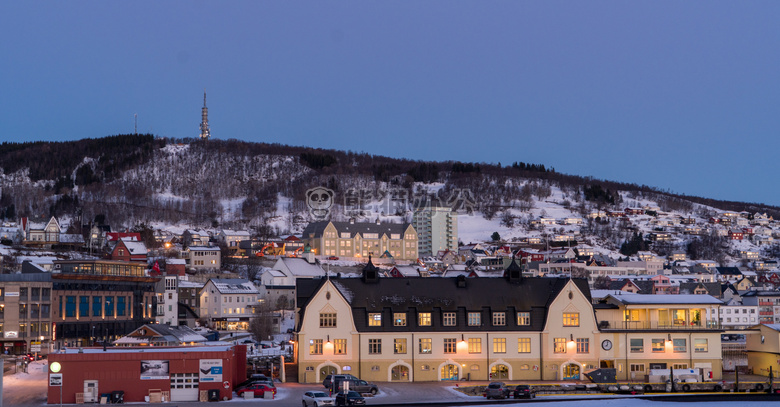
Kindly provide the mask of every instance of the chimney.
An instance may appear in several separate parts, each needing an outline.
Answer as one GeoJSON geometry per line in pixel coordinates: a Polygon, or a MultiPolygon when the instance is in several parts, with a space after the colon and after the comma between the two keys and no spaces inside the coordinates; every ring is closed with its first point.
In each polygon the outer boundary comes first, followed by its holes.
{"type": "Polygon", "coordinates": [[[466,288],[466,276],[464,275],[458,275],[457,278],[457,287],[460,288],[466,288]]]}
{"type": "Polygon", "coordinates": [[[368,262],[363,269],[362,273],[363,281],[366,283],[378,283],[379,277],[378,268],[373,264],[370,254],[369,257],[368,262]]]}

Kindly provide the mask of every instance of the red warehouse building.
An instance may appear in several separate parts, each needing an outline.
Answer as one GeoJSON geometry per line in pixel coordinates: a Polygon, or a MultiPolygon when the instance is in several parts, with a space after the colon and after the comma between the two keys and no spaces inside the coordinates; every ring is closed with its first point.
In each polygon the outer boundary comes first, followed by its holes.
{"type": "Polygon", "coordinates": [[[48,404],[73,404],[79,402],[100,402],[100,396],[122,390],[124,402],[145,402],[147,395],[153,402],[155,397],[165,397],[165,401],[199,401],[205,396],[218,394],[218,400],[232,399],[233,387],[246,380],[246,345],[220,345],[214,346],[108,348],[67,349],[49,355],[50,379],[48,390],[48,404]],[[55,362],[59,362],[59,372],[53,372],[56,368],[55,362]],[[51,386],[58,383],[62,386],[51,386]]]}

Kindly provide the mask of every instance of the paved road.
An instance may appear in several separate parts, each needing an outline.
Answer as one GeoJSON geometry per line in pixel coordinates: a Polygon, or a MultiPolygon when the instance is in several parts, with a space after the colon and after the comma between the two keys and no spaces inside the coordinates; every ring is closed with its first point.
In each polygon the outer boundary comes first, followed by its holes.
{"type": "MultiPolygon", "coordinates": [[[[454,406],[468,404],[501,404],[512,403],[512,400],[486,402],[482,397],[467,396],[455,390],[453,386],[465,383],[439,382],[428,382],[426,383],[378,383],[381,392],[374,397],[367,397],[367,406],[412,405],[438,404],[448,406],[454,406]]],[[[4,376],[3,407],[41,407],[46,404],[47,366],[46,361],[38,361],[30,365],[28,373],[18,373],[4,376]]],[[[269,407],[300,407],[303,393],[308,390],[323,390],[322,385],[307,385],[295,383],[279,383],[277,398],[273,400],[256,399],[246,400],[236,397],[231,401],[219,403],[177,402],[157,404],[161,407],[200,407],[226,405],[234,405],[234,407],[265,405],[269,407]]],[[[754,394],[735,394],[723,393],[707,395],[699,393],[688,395],[702,401],[708,396],[713,401],[744,399],[755,401],[762,397],[754,394]]],[[[569,400],[577,399],[577,396],[540,396],[535,401],[539,402],[569,400]]],[[[617,396],[605,395],[584,396],[583,399],[595,399],[613,398],[617,396]]],[[[669,397],[687,397],[683,395],[670,396],[657,395],[644,398],[669,397]]],[[[487,382],[469,382],[468,385],[487,384],[487,382]]]]}

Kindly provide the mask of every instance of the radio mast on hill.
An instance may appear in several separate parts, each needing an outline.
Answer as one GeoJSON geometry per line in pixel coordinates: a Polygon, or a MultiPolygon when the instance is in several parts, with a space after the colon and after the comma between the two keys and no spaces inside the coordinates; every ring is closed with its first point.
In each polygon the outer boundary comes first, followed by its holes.
{"type": "Polygon", "coordinates": [[[200,139],[204,140],[208,140],[210,136],[210,131],[208,121],[208,109],[206,105],[206,93],[204,88],[204,98],[202,110],[202,121],[200,125],[200,139]]]}

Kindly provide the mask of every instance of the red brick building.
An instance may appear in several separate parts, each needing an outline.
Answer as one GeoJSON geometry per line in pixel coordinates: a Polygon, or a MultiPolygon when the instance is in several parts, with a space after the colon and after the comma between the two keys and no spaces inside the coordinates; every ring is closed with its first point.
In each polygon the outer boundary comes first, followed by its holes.
{"type": "Polygon", "coordinates": [[[233,387],[246,380],[246,345],[226,345],[218,346],[106,348],[71,348],[50,354],[48,358],[50,369],[55,362],[61,364],[62,386],[48,386],[48,404],[75,404],[79,392],[84,402],[100,402],[100,396],[115,391],[124,391],[124,402],[144,402],[146,397],[153,393],[166,395],[166,401],[199,401],[202,392],[219,391],[219,400],[232,399],[233,387]]]}

